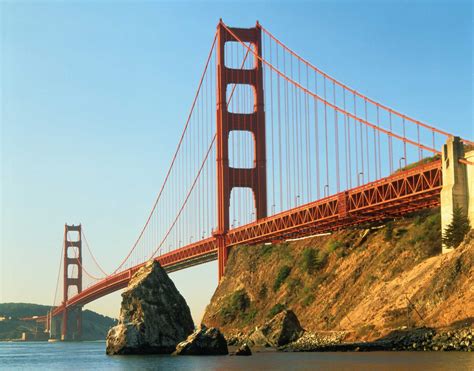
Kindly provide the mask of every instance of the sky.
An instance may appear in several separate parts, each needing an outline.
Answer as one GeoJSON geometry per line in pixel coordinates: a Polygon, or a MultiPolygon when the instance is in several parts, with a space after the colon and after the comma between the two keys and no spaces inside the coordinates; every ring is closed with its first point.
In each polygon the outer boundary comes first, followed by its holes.
{"type": "MultiPolygon", "coordinates": [[[[363,93],[420,120],[472,140],[474,136],[472,97],[472,3],[468,1],[364,1],[262,2],[56,1],[0,1],[0,124],[1,145],[0,302],[26,302],[50,304],[54,295],[64,224],[83,224],[93,252],[105,269],[112,269],[122,259],[137,236],[161,185],[187,116],[219,18],[231,26],[252,27],[257,20],[286,44],[324,71],[363,93]]],[[[199,320],[217,285],[217,262],[212,262],[170,275],[190,305],[195,321],[199,320]]],[[[119,310],[120,293],[114,293],[85,307],[116,318],[119,310]]]]}

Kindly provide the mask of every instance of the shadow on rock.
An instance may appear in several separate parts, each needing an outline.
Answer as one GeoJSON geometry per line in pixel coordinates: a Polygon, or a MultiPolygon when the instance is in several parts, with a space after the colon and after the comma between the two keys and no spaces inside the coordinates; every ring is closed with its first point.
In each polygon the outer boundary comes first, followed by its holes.
{"type": "Polygon", "coordinates": [[[198,329],[185,340],[177,345],[176,350],[173,354],[176,355],[227,355],[228,353],[227,341],[220,331],[216,328],[207,328],[203,323],[199,329],[198,329]]]}
{"type": "Polygon", "coordinates": [[[236,350],[235,355],[238,356],[248,356],[252,355],[251,349],[250,348],[247,344],[243,344],[236,350]]]}
{"type": "Polygon", "coordinates": [[[169,354],[173,352],[178,344],[185,339],[194,329],[194,325],[188,305],[164,270],[157,261],[149,261],[135,273],[126,289],[122,294],[121,310],[118,325],[110,329],[106,341],[106,353],[110,355],[117,354],[169,354]]]}
{"type": "Polygon", "coordinates": [[[289,310],[284,310],[277,314],[263,325],[259,327],[257,327],[253,333],[249,335],[249,341],[252,345],[263,346],[280,347],[295,341],[302,336],[304,330],[301,326],[299,321],[293,311],[289,310]]]}

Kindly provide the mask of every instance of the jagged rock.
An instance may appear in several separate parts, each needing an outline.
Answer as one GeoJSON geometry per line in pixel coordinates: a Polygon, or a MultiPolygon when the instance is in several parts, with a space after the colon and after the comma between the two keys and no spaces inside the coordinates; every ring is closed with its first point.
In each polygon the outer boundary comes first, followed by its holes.
{"type": "Polygon", "coordinates": [[[262,326],[257,328],[250,336],[249,339],[254,345],[279,347],[295,341],[302,336],[304,330],[301,326],[298,319],[292,310],[285,310],[277,314],[262,326]]]}
{"type": "Polygon", "coordinates": [[[194,329],[194,325],[188,305],[162,267],[155,261],[148,261],[144,267],[140,268],[132,278],[127,288],[122,294],[122,302],[118,325],[109,330],[107,337],[106,348],[106,354],[153,354],[163,353],[168,354],[173,352],[177,344],[185,339],[194,329]]]}
{"type": "Polygon", "coordinates": [[[468,327],[455,329],[451,331],[437,333],[435,329],[421,328],[400,332],[396,332],[374,342],[373,344],[385,342],[392,350],[417,351],[463,351],[472,352],[474,349],[473,345],[470,341],[474,333],[474,329],[468,327]]]}
{"type": "Polygon", "coordinates": [[[228,345],[238,345],[240,340],[240,338],[236,336],[233,336],[229,337],[227,341],[228,345]]]}
{"type": "Polygon", "coordinates": [[[287,351],[311,351],[318,348],[323,347],[336,345],[341,344],[348,332],[340,331],[339,332],[321,333],[317,333],[305,332],[299,339],[294,342],[290,343],[286,348],[287,351]]]}
{"type": "Polygon", "coordinates": [[[267,347],[271,347],[272,345],[263,333],[259,327],[256,327],[249,335],[247,340],[250,345],[254,346],[267,347]]]}
{"type": "Polygon", "coordinates": [[[252,355],[251,349],[250,348],[247,344],[243,344],[236,350],[235,355],[238,356],[248,356],[252,355]]]}
{"type": "Polygon", "coordinates": [[[176,350],[173,354],[178,355],[228,355],[228,350],[227,343],[225,338],[217,328],[208,328],[204,325],[200,325],[202,326],[198,329],[185,340],[177,345],[176,350]]]}

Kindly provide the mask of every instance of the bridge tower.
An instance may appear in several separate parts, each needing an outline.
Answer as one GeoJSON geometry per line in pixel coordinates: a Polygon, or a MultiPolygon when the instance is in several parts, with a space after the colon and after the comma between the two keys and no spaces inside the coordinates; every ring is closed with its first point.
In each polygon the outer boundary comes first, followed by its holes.
{"type": "Polygon", "coordinates": [[[218,268],[219,280],[223,276],[227,258],[228,251],[226,243],[226,234],[229,229],[229,219],[231,190],[235,187],[249,187],[253,193],[257,220],[267,216],[266,158],[264,97],[262,61],[249,51],[249,56],[254,58],[253,69],[239,69],[226,67],[225,42],[238,42],[237,38],[251,46],[258,56],[262,56],[261,29],[257,21],[256,27],[247,29],[239,28],[228,28],[220,21],[217,30],[218,35],[217,48],[217,157],[217,189],[218,225],[214,235],[217,239],[218,245],[218,268]],[[229,136],[232,131],[243,131],[252,133],[254,145],[254,159],[253,168],[234,168],[229,166],[229,136]],[[254,103],[253,113],[237,113],[228,111],[227,95],[233,84],[251,85],[253,91],[254,103]]]}
{"type": "MultiPolygon", "coordinates": [[[[81,225],[69,225],[65,224],[64,237],[64,258],[63,265],[64,269],[63,274],[63,305],[66,305],[68,298],[68,292],[70,287],[77,287],[77,293],[82,292],[82,240],[81,225]],[[77,240],[70,240],[69,232],[77,232],[78,236],[77,240]]],[[[61,340],[67,340],[71,339],[76,340],[80,340],[82,333],[82,307],[72,308],[65,307],[62,318],[61,333],[61,340]],[[75,329],[72,333],[68,333],[68,325],[75,324],[75,329]]]]}

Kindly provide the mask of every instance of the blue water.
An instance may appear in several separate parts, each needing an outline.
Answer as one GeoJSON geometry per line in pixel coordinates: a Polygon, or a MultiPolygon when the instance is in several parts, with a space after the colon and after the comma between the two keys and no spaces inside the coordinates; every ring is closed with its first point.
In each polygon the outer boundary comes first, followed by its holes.
{"type": "Polygon", "coordinates": [[[286,353],[270,351],[256,352],[251,357],[218,356],[105,356],[105,342],[57,343],[44,343],[0,343],[0,369],[17,369],[34,370],[45,369],[78,370],[155,370],[300,370],[434,370],[474,370],[474,355],[470,353],[446,352],[381,352],[359,353],[355,352],[339,353],[286,353]]]}

